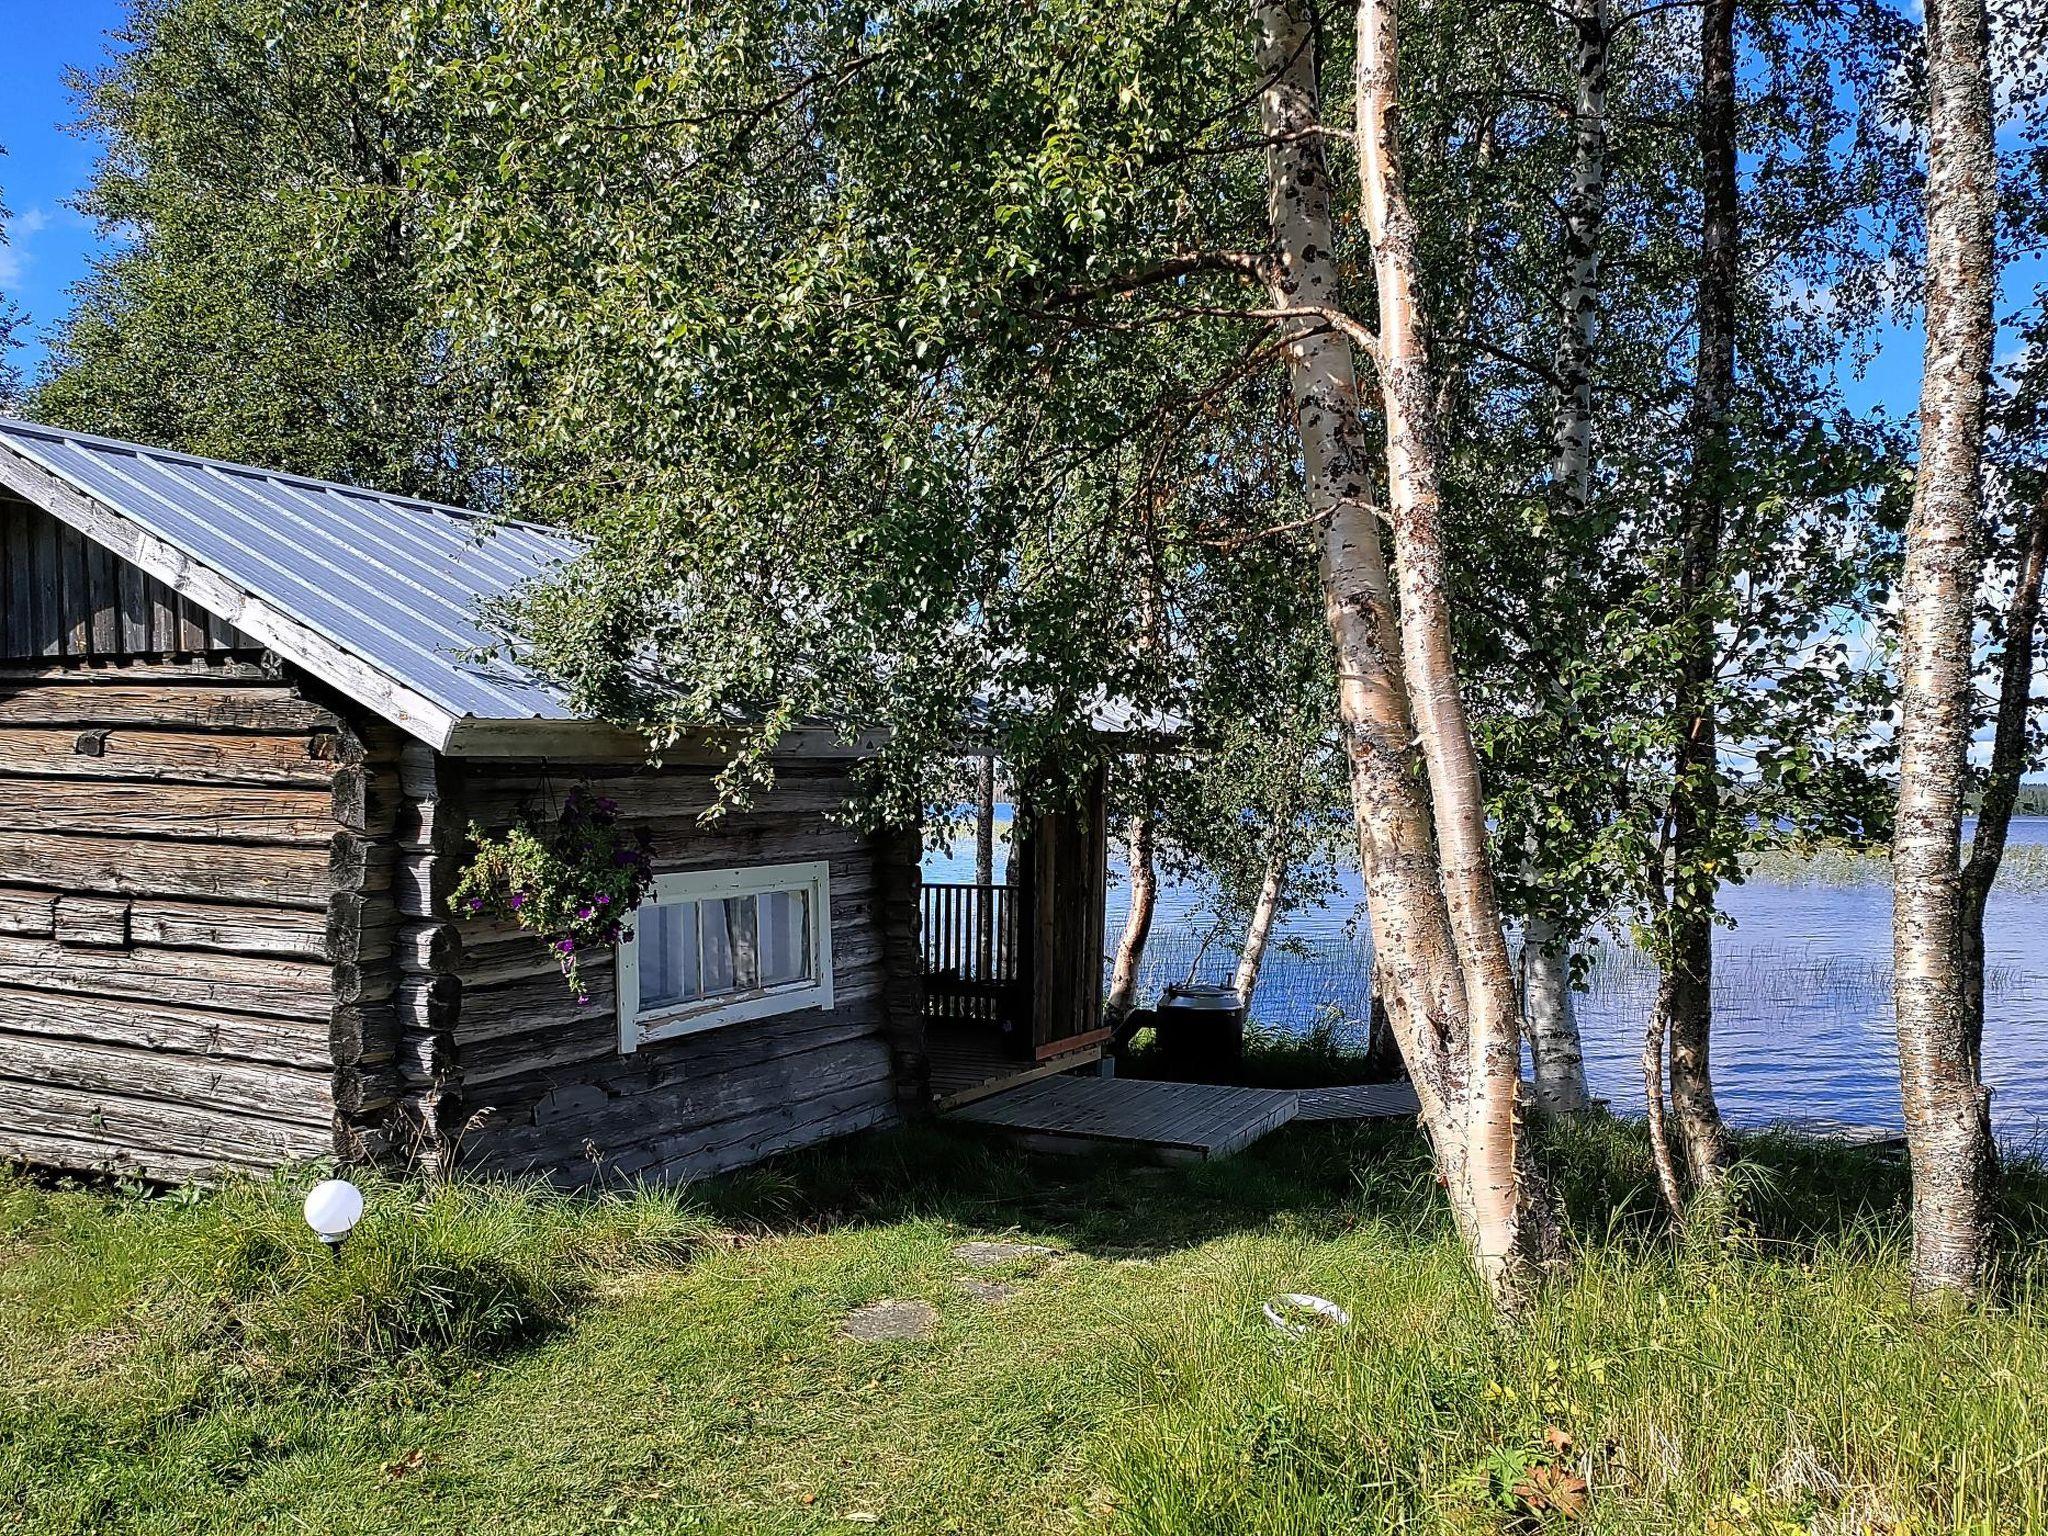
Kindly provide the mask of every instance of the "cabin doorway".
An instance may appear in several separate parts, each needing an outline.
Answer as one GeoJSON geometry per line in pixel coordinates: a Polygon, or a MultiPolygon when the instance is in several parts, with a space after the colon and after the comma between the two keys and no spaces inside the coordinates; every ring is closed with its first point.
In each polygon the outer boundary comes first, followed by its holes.
{"type": "Polygon", "coordinates": [[[1009,855],[988,879],[927,881],[921,900],[921,946],[926,1030],[934,1099],[941,1107],[963,1103],[1024,1081],[1099,1060],[1109,1032],[1102,1025],[1107,839],[1104,771],[1097,766],[1074,791],[1036,795],[1012,785],[1009,855]]]}

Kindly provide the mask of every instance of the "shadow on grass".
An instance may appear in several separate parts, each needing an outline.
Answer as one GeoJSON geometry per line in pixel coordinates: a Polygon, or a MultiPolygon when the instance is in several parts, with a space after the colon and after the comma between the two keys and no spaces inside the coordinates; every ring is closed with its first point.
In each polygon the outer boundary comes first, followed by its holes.
{"type": "MultiPolygon", "coordinates": [[[[770,1233],[937,1218],[986,1232],[1019,1229],[1107,1257],[1153,1257],[1237,1233],[1285,1226],[1309,1236],[1334,1237],[1376,1222],[1419,1235],[1446,1230],[1450,1218],[1422,1134],[1411,1121],[1378,1121],[1290,1126],[1231,1159],[1162,1167],[1135,1155],[1056,1156],[1024,1153],[989,1133],[964,1127],[925,1125],[870,1134],[699,1185],[691,1192],[715,1217],[742,1229],[770,1233]]],[[[1772,1132],[1737,1138],[1744,1246],[1783,1255],[1844,1243],[1875,1249],[1909,1240],[1909,1175],[1900,1153],[1772,1132]]],[[[1674,1232],[1655,1190],[1644,1127],[1639,1122],[1600,1117],[1533,1126],[1536,1156],[1571,1243],[1580,1250],[1617,1245],[1640,1253],[1670,1245],[1674,1232]]],[[[2001,1250],[2022,1257],[2048,1240],[2048,1171],[2035,1161],[2009,1164],[2001,1178],[1995,1220],[2001,1250]]]]}
{"type": "MultiPolygon", "coordinates": [[[[1793,1252],[1838,1245],[1880,1246],[1910,1242],[1910,1168],[1904,1152],[1893,1147],[1858,1145],[1781,1131],[1737,1135],[1734,1177],[1742,1236],[1763,1251],[1793,1252]]],[[[1535,1126],[1537,1157],[1572,1238],[1581,1245],[1620,1241],[1639,1248],[1672,1240],[1672,1225],[1656,1191],[1643,1122],[1603,1116],[1535,1126]]],[[[2048,1232],[2048,1168],[2034,1158],[2009,1160],[1997,1181],[1993,1217],[1994,1253],[2010,1274],[2036,1260],[2048,1232]]]]}
{"type": "Polygon", "coordinates": [[[698,1185],[692,1193],[718,1217],[742,1228],[771,1233],[935,1218],[990,1232],[1018,1228],[1106,1256],[1151,1257],[1239,1232],[1286,1223],[1308,1233],[1334,1235],[1376,1218],[1426,1225],[1438,1218],[1426,1147],[1407,1122],[1363,1122],[1357,1125],[1290,1127],[1236,1156],[1209,1163],[1161,1166],[1134,1154],[1107,1152],[1082,1156],[1030,1155],[978,1129],[929,1124],[867,1135],[698,1185]]]}

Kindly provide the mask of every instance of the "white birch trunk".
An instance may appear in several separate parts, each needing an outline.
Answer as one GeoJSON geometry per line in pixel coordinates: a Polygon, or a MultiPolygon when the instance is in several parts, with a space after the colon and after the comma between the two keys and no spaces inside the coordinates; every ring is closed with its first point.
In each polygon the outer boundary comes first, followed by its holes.
{"type": "Polygon", "coordinates": [[[1581,1041],[1570,988],[1570,936],[1544,917],[1530,917],[1524,924],[1521,956],[1523,1017],[1530,1046],[1534,1097],[1538,1106],[1550,1114],[1577,1114],[1591,1107],[1581,1041]]]}
{"type": "Polygon", "coordinates": [[[1287,861],[1283,847],[1276,838],[1276,845],[1269,856],[1261,888],[1250,915],[1245,939],[1232,984],[1248,1011],[1253,1000],[1284,891],[1287,871],[1287,861]]]}
{"type": "MultiPolygon", "coordinates": [[[[1498,1305],[1512,1309],[1523,1295],[1542,1218],[1526,1222],[1516,1103],[1521,1037],[1513,980],[1486,854],[1474,755],[1452,671],[1434,520],[1434,458],[1412,429],[1430,430],[1431,406],[1418,337],[1404,354],[1411,366],[1400,376],[1402,428],[1389,433],[1389,462],[1396,474],[1412,474],[1419,449],[1427,472],[1393,497],[1396,530],[1405,534],[1399,619],[1374,507],[1353,354],[1334,327],[1318,317],[1287,322],[1288,361],[1311,505],[1322,521],[1324,583],[1373,933],[1391,1027],[1414,1081],[1451,1205],[1480,1276],[1498,1305]],[[1436,811],[1417,783],[1415,746],[1419,737],[1436,811]]],[[[1269,208],[1277,259],[1271,295],[1275,309],[1335,312],[1339,296],[1312,32],[1300,4],[1259,5],[1262,126],[1268,138],[1269,208]]],[[[1383,335],[1389,288],[1381,281],[1383,335]]],[[[1376,131],[1360,142],[1385,146],[1376,131]]],[[[1413,297],[1396,293],[1395,310],[1413,297]]]]}
{"type": "MultiPolygon", "coordinates": [[[[1418,1095],[1438,1166],[1460,1226],[1478,1261],[1481,1250],[1465,1175],[1466,1002],[1445,906],[1428,811],[1419,791],[1413,727],[1400,663],[1398,630],[1370,482],[1353,355],[1347,341],[1317,319],[1286,321],[1287,359],[1309,502],[1322,524],[1321,576],[1338,671],[1339,696],[1375,956],[1391,1028],[1418,1095]]],[[[1317,62],[1307,18],[1297,2],[1258,6],[1262,128],[1268,136],[1269,211],[1277,265],[1270,284],[1273,307],[1312,309],[1335,305],[1339,296],[1328,175],[1321,146],[1317,62]]]]}
{"type": "Polygon", "coordinates": [[[1582,515],[1591,505],[1593,406],[1592,371],[1597,326],[1601,259],[1600,240],[1607,199],[1608,163],[1607,104],[1611,23],[1607,0],[1573,0],[1572,15],[1575,33],[1572,187],[1564,206],[1563,225],[1565,268],[1554,370],[1560,382],[1553,424],[1552,487],[1563,511],[1582,515]]]}
{"type": "Polygon", "coordinates": [[[1149,811],[1134,817],[1128,827],[1127,844],[1130,890],[1130,906],[1114,957],[1111,984],[1105,1003],[1106,1022],[1113,1026],[1121,1023],[1136,1007],[1138,977],[1156,906],[1157,890],[1154,825],[1149,811]]]}
{"type": "Polygon", "coordinates": [[[994,850],[995,765],[993,756],[985,755],[979,759],[977,774],[976,836],[975,855],[975,883],[988,887],[994,883],[994,850]]]}
{"type": "MultiPolygon", "coordinates": [[[[1563,213],[1564,275],[1554,370],[1560,382],[1554,418],[1550,485],[1555,513],[1562,517],[1582,516],[1590,510],[1593,461],[1593,359],[1599,308],[1600,248],[1608,175],[1607,103],[1611,25],[1608,0],[1574,0],[1572,11],[1575,36],[1572,186],[1563,213]]],[[[1524,925],[1522,1005],[1537,1105],[1554,1114],[1580,1113],[1590,1105],[1581,1041],[1570,990],[1571,936],[1542,915],[1531,915],[1524,925]]]]}
{"type": "Polygon", "coordinates": [[[1974,1294],[1981,1285],[1992,1154],[1989,1095],[1973,1041],[1962,927],[1964,895],[1959,856],[1965,765],[1971,730],[1973,604],[1981,571],[1978,543],[1986,386],[1993,338],[1995,170],[1984,0],[1929,0],[1926,11],[1929,153],[1927,188],[1926,327],[1918,469],[1901,586],[1900,795],[1893,850],[1895,1002],[1903,1103],[1912,1165],[1913,1291],[1916,1298],[1974,1294]]]}
{"type": "Polygon", "coordinates": [[[1386,436],[1389,521],[1397,538],[1402,662],[1428,777],[1446,906],[1469,1007],[1466,1125],[1467,1173],[1481,1269],[1497,1292],[1516,1284],[1528,1261],[1517,1104],[1522,1031],[1517,993],[1492,871],[1477,758],[1455,665],[1440,518],[1440,466],[1418,266],[1418,231],[1403,181],[1398,124],[1398,0],[1361,0],[1358,10],[1356,129],[1364,214],[1379,301],[1378,370],[1386,436]]]}

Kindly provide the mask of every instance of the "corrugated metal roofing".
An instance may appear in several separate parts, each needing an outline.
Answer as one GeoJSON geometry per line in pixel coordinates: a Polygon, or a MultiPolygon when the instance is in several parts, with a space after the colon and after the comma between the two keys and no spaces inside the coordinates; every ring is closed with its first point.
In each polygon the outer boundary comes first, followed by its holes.
{"type": "Polygon", "coordinates": [[[371,668],[462,719],[492,722],[575,719],[559,691],[510,659],[476,660],[476,653],[504,644],[483,622],[486,606],[575,554],[575,540],[538,526],[488,518],[462,509],[0,418],[0,443],[371,668]]]}

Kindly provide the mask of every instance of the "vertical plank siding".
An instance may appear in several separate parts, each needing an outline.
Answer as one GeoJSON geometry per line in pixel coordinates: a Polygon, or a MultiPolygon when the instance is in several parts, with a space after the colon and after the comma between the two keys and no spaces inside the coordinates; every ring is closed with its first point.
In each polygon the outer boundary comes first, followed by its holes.
{"type": "Polygon", "coordinates": [[[34,658],[92,660],[152,655],[197,655],[255,648],[227,623],[183,600],[164,585],[11,492],[0,490],[0,594],[4,594],[4,610],[0,610],[0,660],[34,658]]]}
{"type": "Polygon", "coordinates": [[[1028,842],[1032,864],[1030,885],[1034,907],[1029,967],[1032,980],[1032,1038],[1036,1053],[1042,1056],[1063,1041],[1095,1033],[1102,1023],[1107,851],[1106,797],[1102,771],[1096,771],[1080,804],[1036,815],[1028,842]]]}

